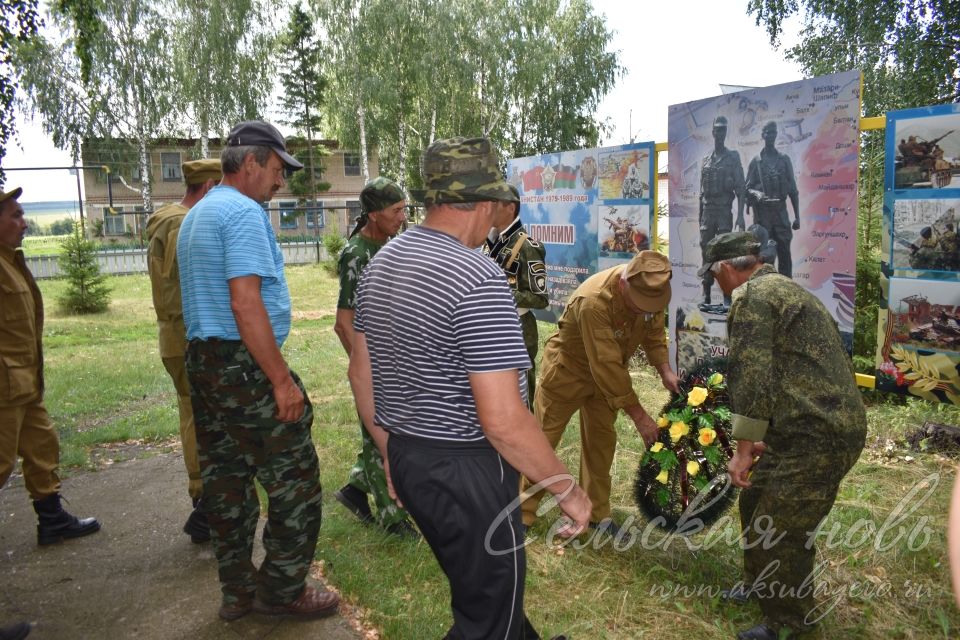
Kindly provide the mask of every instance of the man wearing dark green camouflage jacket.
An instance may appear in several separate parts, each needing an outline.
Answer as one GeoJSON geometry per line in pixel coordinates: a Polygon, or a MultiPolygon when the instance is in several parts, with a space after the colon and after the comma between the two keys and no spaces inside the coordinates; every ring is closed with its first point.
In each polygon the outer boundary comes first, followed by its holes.
{"type": "Polygon", "coordinates": [[[864,444],[866,429],[865,413],[850,360],[842,344],[835,320],[815,296],[759,259],[760,244],[751,233],[739,232],[718,235],[707,246],[704,270],[711,270],[724,293],[733,297],[728,319],[728,385],[737,450],[728,467],[733,484],[744,489],[738,500],[744,536],[744,581],[725,594],[731,599],[759,598],[764,622],[737,635],[740,640],[777,640],[782,632],[808,632],[824,613],[816,608],[813,595],[816,583],[814,532],[833,507],[841,480],[855,463],[864,444]]]}

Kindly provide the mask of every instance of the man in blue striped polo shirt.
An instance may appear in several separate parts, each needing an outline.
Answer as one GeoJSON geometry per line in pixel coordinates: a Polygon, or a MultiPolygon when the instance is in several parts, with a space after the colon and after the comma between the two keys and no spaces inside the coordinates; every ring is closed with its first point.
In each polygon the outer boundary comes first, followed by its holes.
{"type": "Polygon", "coordinates": [[[340,599],[334,594],[304,581],[314,554],[321,521],[321,492],[318,460],[311,436],[313,410],[299,377],[289,369],[280,350],[290,330],[290,298],[284,275],[282,255],[268,218],[260,203],[268,201],[285,182],[283,172],[304,166],[287,153],[283,137],[275,127],[263,121],[247,121],[234,127],[221,154],[223,180],[190,210],[181,227],[177,245],[184,318],[189,343],[186,357],[203,487],[203,506],[208,516],[223,595],[219,616],[232,621],[253,610],[263,614],[319,617],[335,613],[340,599]],[[260,508],[253,480],[258,479],[268,495],[268,522],[262,535],[266,555],[258,570],[250,557],[260,508]]]}
{"type": "Polygon", "coordinates": [[[454,622],[446,638],[459,640],[539,638],[523,611],[525,566],[524,541],[519,515],[519,472],[554,494],[570,522],[559,524],[561,535],[575,535],[587,525],[591,502],[554,453],[525,402],[528,358],[512,293],[499,265],[475,250],[486,240],[501,202],[516,200],[499,170],[497,155],[487,138],[456,138],[432,143],[423,158],[426,216],[424,223],[393,240],[377,253],[361,277],[354,326],[357,331],[350,360],[350,377],[361,418],[381,452],[395,493],[417,524],[449,580],[454,622]]]}

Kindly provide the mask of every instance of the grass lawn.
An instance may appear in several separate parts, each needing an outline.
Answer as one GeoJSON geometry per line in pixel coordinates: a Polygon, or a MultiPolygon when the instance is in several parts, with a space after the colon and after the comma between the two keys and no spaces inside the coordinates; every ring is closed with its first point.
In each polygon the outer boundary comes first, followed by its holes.
{"type": "MultiPolygon", "coordinates": [[[[910,452],[903,447],[903,432],[927,420],[959,424],[960,409],[914,401],[899,405],[870,394],[868,447],[846,481],[818,544],[830,610],[814,638],[849,639],[899,638],[908,639],[948,638],[960,636],[960,614],[953,602],[946,563],[945,524],[956,464],[940,456],[910,452]]],[[[712,593],[740,578],[740,558],[732,509],[730,521],[689,539],[665,539],[656,531],[626,548],[556,548],[544,542],[545,523],[533,528],[539,539],[528,546],[527,613],[545,638],[564,632],[575,638],[654,638],[664,640],[727,638],[760,620],[757,605],[727,606],[712,593]]],[[[287,268],[294,308],[293,330],[284,350],[289,363],[302,376],[316,408],[314,435],[320,456],[325,499],[324,521],[317,553],[326,575],[384,638],[407,640],[441,638],[450,623],[447,584],[426,544],[398,540],[361,525],[332,499],[332,492],[343,484],[358,449],[359,429],[346,376],[347,360],[332,329],[337,291],[335,280],[319,265],[287,268]]],[[[177,434],[176,396],[159,359],[148,277],[143,275],[109,278],[113,291],[110,311],[96,316],[63,316],[54,303],[65,282],[48,279],[40,283],[48,307],[45,340],[47,404],[62,437],[63,466],[91,468],[126,455],[125,450],[172,446],[177,434]]],[[[622,416],[617,423],[621,443],[615,459],[612,503],[617,519],[638,518],[634,524],[645,529],[632,500],[632,481],[643,449],[634,430],[622,416]]],[[[636,379],[642,401],[653,412],[668,398],[653,370],[640,370],[636,379]]],[[[571,469],[578,469],[579,433],[575,422],[570,425],[559,452],[571,469]]],[[[541,323],[542,339],[552,328],[541,323]]]]}

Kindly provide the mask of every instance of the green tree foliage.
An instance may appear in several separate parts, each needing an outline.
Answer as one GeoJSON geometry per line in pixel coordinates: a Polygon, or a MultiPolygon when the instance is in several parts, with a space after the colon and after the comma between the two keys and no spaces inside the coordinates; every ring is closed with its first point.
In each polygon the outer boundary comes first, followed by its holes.
{"type": "Polygon", "coordinates": [[[343,98],[325,103],[328,122],[340,141],[360,149],[364,167],[368,143],[380,149],[381,172],[400,176],[406,186],[418,187],[420,154],[434,139],[458,135],[490,135],[507,157],[596,145],[602,126],[593,115],[599,102],[622,73],[616,53],[608,51],[612,33],[586,0],[459,0],[443,3],[430,0],[312,0],[326,36],[324,56],[332,94],[343,98]]]}
{"type": "Polygon", "coordinates": [[[288,23],[280,38],[284,52],[281,67],[280,77],[284,90],[280,98],[281,111],[288,117],[284,123],[293,127],[306,138],[305,161],[305,171],[295,173],[290,182],[291,190],[298,196],[301,203],[307,202],[315,208],[317,191],[329,189],[329,184],[322,190],[319,183],[322,169],[318,169],[314,139],[321,126],[321,109],[325,96],[326,82],[321,73],[321,46],[315,32],[313,19],[298,2],[292,9],[288,23]]]}
{"type": "Polygon", "coordinates": [[[50,235],[63,235],[72,234],[75,224],[73,220],[69,218],[65,218],[55,221],[49,225],[50,235]]]}
{"type": "Polygon", "coordinates": [[[79,314],[104,312],[109,305],[110,289],[105,283],[106,277],[101,274],[97,261],[95,244],[83,237],[79,222],[73,228],[71,235],[63,241],[61,254],[58,260],[68,282],[68,286],[57,300],[62,310],[68,313],[79,314]]]}
{"type": "Polygon", "coordinates": [[[37,221],[31,218],[26,218],[27,229],[26,234],[28,236],[37,236],[44,235],[43,231],[41,227],[37,221]]]}
{"type": "Polygon", "coordinates": [[[16,95],[18,86],[13,71],[13,56],[16,43],[28,41],[35,35],[42,22],[37,12],[37,0],[0,0],[0,187],[4,185],[5,177],[2,167],[2,161],[5,156],[8,141],[12,139],[15,131],[16,95]]]}
{"type": "Polygon", "coordinates": [[[195,132],[200,140],[200,156],[209,157],[208,141],[211,133],[225,132],[238,121],[261,118],[271,89],[274,70],[271,59],[276,56],[274,35],[270,24],[276,3],[272,0],[173,0],[174,11],[172,36],[174,81],[172,105],[190,125],[190,133],[195,132]]]}
{"type": "MultiPolygon", "coordinates": [[[[865,116],[882,115],[885,111],[960,101],[960,4],[952,0],[749,0],[748,11],[766,29],[772,44],[778,45],[785,21],[796,14],[802,15],[804,22],[800,35],[800,43],[786,50],[786,57],[798,62],[806,74],[814,76],[855,69],[863,73],[862,101],[865,116]]],[[[854,353],[859,370],[871,370],[876,343],[877,316],[880,293],[880,244],[883,192],[884,132],[867,132],[862,136],[858,216],[857,281],[854,353]]]]}

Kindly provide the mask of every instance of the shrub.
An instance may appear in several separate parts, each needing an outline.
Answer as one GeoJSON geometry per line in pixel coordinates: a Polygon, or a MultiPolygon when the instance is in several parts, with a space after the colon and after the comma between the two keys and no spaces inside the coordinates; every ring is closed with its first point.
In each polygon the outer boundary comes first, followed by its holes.
{"type": "Polygon", "coordinates": [[[94,244],[83,236],[79,223],[73,226],[72,233],[63,241],[59,264],[68,281],[68,286],[57,300],[64,312],[78,314],[104,312],[109,304],[110,289],[105,283],[106,277],[101,274],[96,257],[96,249],[94,244]]]}

